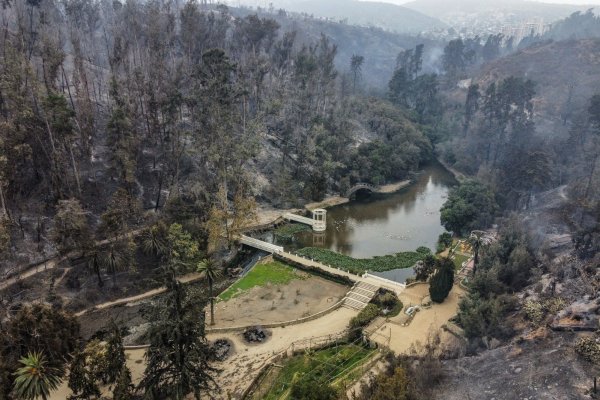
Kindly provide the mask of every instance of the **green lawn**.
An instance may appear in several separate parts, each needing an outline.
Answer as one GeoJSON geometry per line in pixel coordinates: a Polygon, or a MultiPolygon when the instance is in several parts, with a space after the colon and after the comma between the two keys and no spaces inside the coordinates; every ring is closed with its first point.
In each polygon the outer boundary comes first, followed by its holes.
{"type": "Polygon", "coordinates": [[[392,255],[381,256],[368,259],[357,259],[326,249],[308,247],[297,251],[298,254],[315,260],[324,264],[350,271],[351,273],[362,274],[368,270],[381,272],[396,269],[410,268],[418,261],[423,259],[427,255],[432,253],[428,248],[422,247],[413,252],[403,252],[392,255]]]}
{"type": "Polygon", "coordinates": [[[270,388],[260,388],[260,398],[272,400],[288,398],[292,384],[311,377],[315,378],[323,385],[330,384],[336,387],[345,379],[354,378],[352,374],[353,370],[368,360],[375,351],[360,346],[347,344],[318,351],[310,354],[298,355],[287,360],[275,377],[269,380],[270,388]]]}
{"type": "Polygon", "coordinates": [[[463,262],[468,260],[470,256],[466,256],[461,254],[455,254],[454,257],[453,261],[457,270],[461,268],[463,262]]]}
{"type": "Polygon", "coordinates": [[[293,268],[277,261],[256,265],[243,277],[218,296],[218,301],[226,301],[237,296],[250,289],[257,286],[263,286],[267,284],[278,285],[284,285],[295,279],[304,279],[303,275],[293,268]]]}

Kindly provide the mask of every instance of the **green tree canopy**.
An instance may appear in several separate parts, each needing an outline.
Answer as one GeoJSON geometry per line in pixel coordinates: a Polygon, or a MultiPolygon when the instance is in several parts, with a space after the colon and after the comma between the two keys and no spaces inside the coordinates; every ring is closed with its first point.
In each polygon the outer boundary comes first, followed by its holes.
{"type": "Polygon", "coordinates": [[[494,194],[489,187],[476,181],[470,180],[451,190],[447,200],[441,209],[441,222],[447,230],[462,235],[464,235],[473,230],[482,229],[488,227],[492,222],[498,207],[494,194]]]}

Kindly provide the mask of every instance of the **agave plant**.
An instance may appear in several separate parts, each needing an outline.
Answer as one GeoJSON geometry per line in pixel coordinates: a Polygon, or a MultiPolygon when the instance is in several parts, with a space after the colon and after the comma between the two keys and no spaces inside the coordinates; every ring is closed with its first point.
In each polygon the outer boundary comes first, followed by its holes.
{"type": "Polygon", "coordinates": [[[18,361],[23,365],[14,374],[16,377],[14,384],[14,391],[18,399],[33,400],[40,398],[44,400],[48,398],[50,391],[57,389],[62,379],[62,373],[59,369],[48,366],[47,362],[43,353],[34,352],[27,355],[18,361]]]}

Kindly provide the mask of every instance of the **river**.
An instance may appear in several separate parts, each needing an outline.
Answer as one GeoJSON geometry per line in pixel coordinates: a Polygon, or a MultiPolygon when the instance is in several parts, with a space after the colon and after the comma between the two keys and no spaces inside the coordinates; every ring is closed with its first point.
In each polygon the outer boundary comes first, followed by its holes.
{"type": "MultiPolygon", "coordinates": [[[[345,204],[329,208],[327,214],[327,229],[325,233],[317,234],[309,232],[298,233],[292,248],[311,247],[322,247],[357,258],[366,258],[414,250],[420,246],[425,246],[435,251],[438,236],[445,230],[440,222],[440,209],[447,197],[449,189],[457,183],[451,173],[438,163],[433,163],[422,170],[414,183],[396,193],[387,195],[377,194],[362,197],[345,204]]],[[[402,282],[412,274],[412,269],[382,272],[377,274],[387,278],[402,282]]]]}

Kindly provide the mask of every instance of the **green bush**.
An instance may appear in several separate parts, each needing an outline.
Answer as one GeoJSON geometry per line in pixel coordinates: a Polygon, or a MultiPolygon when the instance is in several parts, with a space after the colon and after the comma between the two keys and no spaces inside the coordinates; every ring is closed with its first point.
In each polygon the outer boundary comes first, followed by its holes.
{"type": "Polygon", "coordinates": [[[437,247],[437,252],[439,253],[443,251],[452,245],[452,236],[449,232],[445,232],[441,234],[440,234],[438,238],[437,247]]]}
{"type": "Polygon", "coordinates": [[[338,395],[335,389],[330,385],[320,381],[312,376],[307,379],[301,379],[292,384],[291,391],[291,399],[316,400],[334,400],[338,398],[338,395]]]}
{"type": "Polygon", "coordinates": [[[517,302],[513,296],[505,294],[488,298],[483,298],[474,292],[459,302],[459,312],[457,318],[458,324],[464,329],[465,335],[469,338],[482,337],[486,336],[499,338],[500,339],[510,337],[513,331],[505,317],[509,312],[515,308],[517,302]]]}
{"type": "Polygon", "coordinates": [[[273,378],[265,380],[263,388],[267,390],[266,393],[259,389],[262,395],[254,397],[263,400],[272,400],[285,398],[296,399],[338,399],[336,393],[346,385],[354,381],[353,369],[367,361],[374,351],[359,345],[345,344],[338,344],[327,348],[295,356],[281,361],[282,366],[273,378]],[[331,382],[332,377],[336,377],[335,381],[331,382]]]}
{"type": "Polygon", "coordinates": [[[362,328],[366,326],[378,316],[380,315],[381,309],[376,305],[370,302],[364,309],[360,311],[358,315],[350,320],[349,327],[351,330],[355,330],[359,328],[362,328]]]}
{"type": "Polygon", "coordinates": [[[393,294],[389,292],[388,292],[380,296],[379,300],[382,306],[389,309],[394,307],[400,300],[393,294]]]}
{"type": "MultiPolygon", "coordinates": [[[[431,250],[427,247],[423,246],[421,246],[416,249],[416,252],[424,256],[430,255],[431,254],[431,250]]],[[[403,253],[399,253],[397,254],[401,254],[403,253]]]]}

